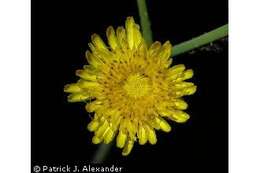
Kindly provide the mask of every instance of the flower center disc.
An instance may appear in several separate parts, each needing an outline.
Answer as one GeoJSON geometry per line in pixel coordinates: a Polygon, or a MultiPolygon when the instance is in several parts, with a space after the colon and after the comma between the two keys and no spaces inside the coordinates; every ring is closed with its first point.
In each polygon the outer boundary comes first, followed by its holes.
{"type": "Polygon", "coordinates": [[[135,75],[130,75],[127,79],[123,87],[125,90],[128,96],[134,98],[139,98],[148,95],[151,87],[149,83],[149,79],[148,78],[143,76],[139,74],[133,74],[135,75]]]}

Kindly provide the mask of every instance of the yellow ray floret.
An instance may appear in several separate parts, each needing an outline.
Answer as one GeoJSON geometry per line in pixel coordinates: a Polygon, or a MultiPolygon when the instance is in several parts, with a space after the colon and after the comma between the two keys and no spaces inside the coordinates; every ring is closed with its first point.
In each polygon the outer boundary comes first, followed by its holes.
{"type": "Polygon", "coordinates": [[[65,86],[64,91],[70,93],[68,97],[68,102],[83,102],[88,101],[86,105],[86,111],[94,113],[94,117],[87,127],[89,131],[94,132],[92,140],[93,144],[98,144],[102,142],[109,143],[115,138],[117,147],[123,149],[122,155],[128,155],[131,151],[136,141],[141,145],[148,143],[156,145],[157,139],[155,130],[161,130],[165,132],[170,132],[172,128],[166,120],[171,120],[180,123],[184,123],[189,119],[189,115],[182,110],[187,109],[188,104],[181,98],[186,95],[191,95],[195,93],[196,87],[193,83],[184,81],[193,77],[193,72],[190,68],[186,70],[183,64],[172,66],[171,52],[172,47],[169,41],[165,42],[162,46],[160,42],[155,42],[148,48],[140,32],[139,26],[135,23],[133,17],[128,17],[125,24],[125,28],[119,27],[115,30],[111,26],[107,28],[106,34],[108,45],[106,45],[99,35],[93,34],[89,46],[91,51],[86,51],[86,57],[88,64],[82,69],[76,71],[76,75],[80,78],[76,83],[69,84],[65,86]]]}

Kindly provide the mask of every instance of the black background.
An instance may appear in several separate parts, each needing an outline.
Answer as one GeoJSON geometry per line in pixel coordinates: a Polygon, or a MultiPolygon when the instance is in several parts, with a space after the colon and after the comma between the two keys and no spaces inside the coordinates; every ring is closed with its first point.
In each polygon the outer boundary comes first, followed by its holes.
{"type": "MultiPolygon", "coordinates": [[[[86,126],[89,121],[89,115],[85,112],[83,104],[79,103],[69,104],[66,100],[66,94],[62,91],[65,84],[74,82],[78,79],[75,75],[75,70],[81,68],[86,62],[84,54],[88,48],[87,44],[90,40],[91,34],[97,33],[104,37],[106,28],[110,25],[115,26],[123,25],[127,16],[134,16],[136,22],[139,23],[138,11],[135,0],[78,0],[74,1],[70,0],[32,0],[32,107],[32,164],[62,164],[83,162],[89,164],[98,146],[91,144],[91,138],[93,134],[86,130],[86,126]]],[[[174,64],[184,63],[188,68],[192,68],[195,74],[192,80],[198,87],[196,94],[186,98],[189,104],[188,112],[192,117],[186,124],[178,124],[172,123],[173,131],[169,133],[157,132],[159,142],[154,146],[148,145],[140,146],[136,143],[129,157],[122,157],[120,148],[113,147],[105,163],[123,166],[125,170],[148,172],[152,171],[161,172],[173,172],[180,173],[197,172],[201,173],[212,172],[227,172],[228,158],[228,55],[227,44],[219,43],[219,51],[210,51],[197,49],[194,54],[188,53],[174,57],[174,64]]],[[[149,0],[148,5],[154,39],[163,42],[170,40],[172,44],[176,44],[211,30],[228,22],[228,2],[224,0],[204,1],[177,0],[173,1],[159,0],[149,0]]]]}

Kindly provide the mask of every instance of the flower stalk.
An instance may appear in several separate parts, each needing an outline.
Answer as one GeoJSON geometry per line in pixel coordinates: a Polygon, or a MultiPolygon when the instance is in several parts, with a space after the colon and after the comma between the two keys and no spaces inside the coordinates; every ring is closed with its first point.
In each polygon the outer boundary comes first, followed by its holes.
{"type": "Polygon", "coordinates": [[[177,55],[185,53],[194,49],[202,46],[206,44],[208,44],[212,42],[222,38],[228,35],[228,24],[226,24],[207,33],[201,35],[192,39],[181,43],[174,46],[173,45],[172,56],[177,56],[177,55]]]}
{"type": "Polygon", "coordinates": [[[110,151],[113,144],[112,142],[108,144],[101,143],[99,147],[92,160],[92,163],[98,164],[103,163],[103,162],[106,158],[109,152],[110,151]]]}
{"type": "Polygon", "coordinates": [[[137,3],[139,14],[141,26],[143,36],[146,41],[147,45],[151,45],[153,41],[152,35],[151,24],[149,18],[146,2],[146,0],[137,0],[137,3]]]}

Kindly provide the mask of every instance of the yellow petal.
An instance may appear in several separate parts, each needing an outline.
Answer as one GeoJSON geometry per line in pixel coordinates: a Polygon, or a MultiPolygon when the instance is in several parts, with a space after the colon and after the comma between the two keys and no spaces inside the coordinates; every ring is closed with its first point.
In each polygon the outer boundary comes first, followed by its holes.
{"type": "Polygon", "coordinates": [[[174,106],[176,109],[183,110],[187,109],[188,105],[184,100],[180,99],[174,99],[173,102],[174,102],[174,106]]]}
{"type": "Polygon", "coordinates": [[[162,117],[166,116],[167,117],[171,115],[172,113],[172,111],[166,108],[162,108],[164,109],[157,109],[159,113],[162,117]]]}
{"type": "Polygon", "coordinates": [[[156,41],[150,46],[149,51],[149,55],[152,57],[156,56],[159,52],[159,51],[161,48],[161,43],[157,41],[156,41]]]}
{"type": "Polygon", "coordinates": [[[193,77],[193,73],[194,74],[192,69],[189,69],[185,71],[183,75],[183,80],[185,80],[189,79],[193,77]]]}
{"type": "Polygon", "coordinates": [[[174,90],[174,94],[176,98],[179,98],[186,95],[191,95],[195,93],[197,88],[198,87],[193,84],[194,83],[187,82],[183,82],[176,84],[172,86],[173,90],[174,90]]]}
{"type": "Polygon", "coordinates": [[[93,112],[97,110],[101,107],[101,104],[102,102],[96,100],[96,101],[91,102],[86,105],[86,107],[85,107],[88,112],[93,112]]]}
{"type": "Polygon", "coordinates": [[[114,133],[110,127],[106,132],[104,136],[104,143],[107,144],[111,142],[112,141],[114,137],[114,133]]]}
{"type": "Polygon", "coordinates": [[[151,128],[147,126],[146,129],[146,130],[148,134],[148,141],[151,142],[149,143],[153,145],[156,144],[157,140],[157,139],[154,129],[151,128]]]}
{"type": "Polygon", "coordinates": [[[99,35],[95,34],[94,33],[91,37],[92,42],[97,49],[101,49],[102,51],[102,49],[107,50],[107,47],[99,35]]]}
{"type": "Polygon", "coordinates": [[[134,141],[130,140],[128,140],[123,150],[122,154],[123,156],[127,156],[131,151],[133,147],[134,143],[134,141]]]}
{"type": "Polygon", "coordinates": [[[158,56],[160,56],[158,57],[165,61],[166,60],[170,57],[171,53],[172,46],[169,41],[166,41],[163,45],[158,56]]]}
{"type": "Polygon", "coordinates": [[[101,60],[100,60],[91,53],[89,52],[91,51],[86,51],[86,58],[88,62],[91,66],[95,68],[99,68],[102,64],[101,60]]]}
{"type": "Polygon", "coordinates": [[[120,111],[115,111],[111,117],[112,119],[111,118],[112,125],[112,129],[115,131],[118,127],[121,121],[122,117],[120,113],[120,111]]]}
{"type": "Polygon", "coordinates": [[[97,80],[97,76],[93,74],[88,73],[86,70],[77,70],[76,73],[76,75],[82,78],[83,79],[92,81],[96,81],[97,80]]]}
{"type": "Polygon", "coordinates": [[[68,84],[64,86],[64,92],[71,93],[81,92],[82,91],[80,87],[79,88],[78,84],[74,83],[72,84],[68,84]]]}
{"type": "Polygon", "coordinates": [[[197,88],[196,86],[191,86],[193,87],[190,87],[186,89],[185,90],[185,94],[187,95],[191,95],[195,93],[197,88]]]}
{"type": "Polygon", "coordinates": [[[158,124],[159,122],[160,128],[160,129],[164,131],[165,132],[170,132],[171,130],[171,126],[162,118],[157,117],[157,119],[156,117],[158,124]]]}
{"type": "Polygon", "coordinates": [[[116,31],[116,35],[117,35],[118,42],[122,49],[127,49],[128,45],[127,46],[127,41],[125,29],[122,27],[118,27],[116,31]]]}
{"type": "Polygon", "coordinates": [[[160,130],[160,125],[157,121],[156,123],[156,119],[154,120],[153,120],[149,122],[148,122],[150,126],[156,129],[156,130],[160,130]]]}
{"type": "Polygon", "coordinates": [[[110,62],[112,61],[110,60],[117,59],[113,56],[115,55],[109,51],[99,50],[97,50],[93,53],[95,56],[96,57],[106,64],[110,62]]]}
{"type": "Polygon", "coordinates": [[[107,121],[104,121],[102,125],[95,131],[95,135],[100,138],[102,138],[104,134],[109,127],[109,125],[107,121]]]}
{"type": "Polygon", "coordinates": [[[98,88],[100,85],[96,82],[83,80],[79,80],[78,83],[81,88],[88,89],[98,88]]]}
{"type": "Polygon", "coordinates": [[[132,138],[134,138],[135,135],[137,130],[134,123],[130,121],[128,121],[126,122],[127,126],[127,129],[129,133],[129,136],[132,138]]]}
{"type": "Polygon", "coordinates": [[[147,57],[147,51],[148,53],[147,47],[145,43],[146,42],[141,42],[138,48],[139,56],[142,57],[147,57]]]}
{"type": "Polygon", "coordinates": [[[102,139],[96,136],[93,136],[92,141],[93,144],[98,144],[102,142],[102,139]]]}
{"type": "Polygon", "coordinates": [[[109,26],[107,29],[106,33],[108,40],[108,42],[110,46],[113,50],[117,49],[119,47],[117,38],[115,34],[115,32],[112,26],[109,26]]]}
{"type": "Polygon", "coordinates": [[[90,98],[90,95],[89,95],[85,93],[72,93],[74,94],[70,94],[67,99],[68,99],[68,102],[79,102],[84,101],[90,98]]]}
{"type": "Polygon", "coordinates": [[[139,143],[140,145],[144,145],[147,141],[147,137],[145,128],[143,126],[139,125],[138,132],[137,134],[139,139],[139,143]]]}
{"type": "Polygon", "coordinates": [[[93,120],[88,124],[87,129],[92,132],[96,130],[97,130],[97,129],[99,126],[99,121],[95,120],[93,120]]]}
{"type": "Polygon", "coordinates": [[[126,26],[127,38],[128,44],[130,49],[132,49],[134,45],[134,27],[135,23],[133,17],[129,17],[126,19],[125,28],[126,26]]]}
{"type": "Polygon", "coordinates": [[[178,122],[179,123],[183,123],[187,121],[190,117],[188,114],[182,111],[175,111],[171,114],[170,118],[174,121],[178,122]]]}
{"type": "Polygon", "coordinates": [[[178,78],[180,74],[181,76],[181,73],[185,70],[185,66],[182,64],[178,64],[180,65],[176,65],[172,67],[169,69],[167,74],[168,78],[169,79],[173,80],[177,78],[177,76],[178,78]]]}
{"type": "Polygon", "coordinates": [[[190,88],[194,86],[195,85],[191,82],[187,82],[183,81],[184,82],[175,83],[173,86],[175,90],[181,90],[190,88]]]}
{"type": "Polygon", "coordinates": [[[172,63],[173,59],[171,58],[170,57],[167,61],[166,63],[165,61],[165,66],[163,67],[168,68],[169,68],[172,63]]]}
{"type": "Polygon", "coordinates": [[[138,48],[140,43],[144,41],[142,37],[142,34],[141,34],[139,25],[135,24],[134,27],[134,47],[137,48],[138,48]]]}
{"type": "Polygon", "coordinates": [[[118,135],[116,139],[116,144],[118,148],[123,148],[124,147],[126,142],[127,136],[125,133],[120,130],[118,135]]]}

